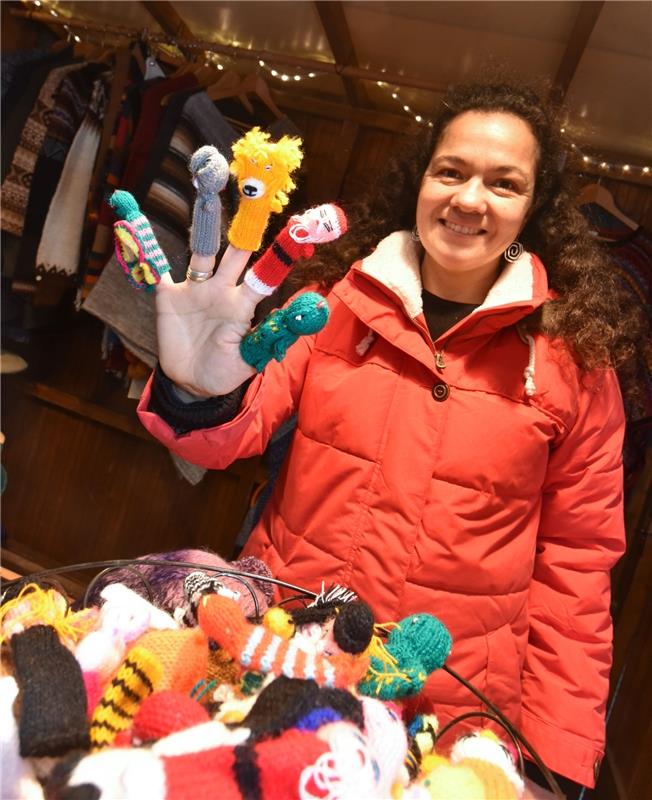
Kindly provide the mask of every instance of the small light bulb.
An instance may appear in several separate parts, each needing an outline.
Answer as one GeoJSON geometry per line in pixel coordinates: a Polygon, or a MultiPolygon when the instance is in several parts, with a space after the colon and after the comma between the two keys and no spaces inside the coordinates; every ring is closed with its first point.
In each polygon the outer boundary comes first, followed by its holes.
{"type": "Polygon", "coordinates": [[[392,93],[392,99],[396,99],[398,98],[398,94],[396,92],[392,93]]]}
{"type": "Polygon", "coordinates": [[[403,107],[404,111],[408,112],[410,111],[410,107],[408,105],[404,105],[403,107]]]}
{"type": "Polygon", "coordinates": [[[422,117],[420,115],[416,115],[415,118],[415,119],[417,122],[421,122],[422,121],[422,117]]]}
{"type": "Polygon", "coordinates": [[[630,166],[628,164],[624,164],[626,165],[623,165],[623,171],[628,171],[630,170],[630,166]]]}
{"type": "Polygon", "coordinates": [[[560,130],[560,131],[562,134],[565,133],[565,129],[563,126],[560,130]]]}
{"type": "Polygon", "coordinates": [[[317,75],[313,72],[309,72],[308,75],[308,77],[313,78],[317,75]]]}
{"type": "Polygon", "coordinates": [[[589,157],[587,156],[583,156],[583,161],[586,163],[590,162],[589,161],[589,157]]]}
{"type": "Polygon", "coordinates": [[[644,174],[648,174],[650,172],[650,168],[646,166],[642,168],[642,171],[644,174]]]}
{"type": "Polygon", "coordinates": [[[607,167],[607,163],[603,161],[603,162],[600,163],[600,167],[604,169],[608,168],[607,167]]]}
{"type": "Polygon", "coordinates": [[[223,70],[224,68],[222,64],[218,63],[217,65],[217,69],[219,70],[223,70]]]}
{"type": "Polygon", "coordinates": [[[272,76],[276,77],[278,76],[278,72],[274,69],[272,69],[271,72],[272,76]]]}
{"type": "Polygon", "coordinates": [[[299,75],[295,75],[293,76],[295,81],[299,81],[301,80],[301,76],[299,75]]]}
{"type": "Polygon", "coordinates": [[[263,60],[259,60],[259,62],[258,62],[261,67],[264,67],[265,66],[265,62],[263,60]]]}
{"type": "Polygon", "coordinates": [[[81,38],[77,35],[73,35],[75,36],[73,37],[75,42],[79,43],[81,42],[81,38]]]}
{"type": "Polygon", "coordinates": [[[289,80],[289,76],[286,74],[282,74],[281,77],[282,81],[287,81],[289,80]]]}
{"type": "Polygon", "coordinates": [[[42,6],[41,5],[41,0],[34,0],[34,4],[38,7],[42,6]]]}

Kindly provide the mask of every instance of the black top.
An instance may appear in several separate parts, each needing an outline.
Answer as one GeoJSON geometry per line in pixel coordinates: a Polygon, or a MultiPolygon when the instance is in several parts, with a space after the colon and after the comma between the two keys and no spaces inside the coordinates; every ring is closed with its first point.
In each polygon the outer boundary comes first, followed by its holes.
{"type": "Polygon", "coordinates": [[[469,314],[481,304],[477,303],[462,303],[443,299],[431,293],[424,289],[422,292],[423,310],[427,325],[433,342],[446,331],[469,314]]]}

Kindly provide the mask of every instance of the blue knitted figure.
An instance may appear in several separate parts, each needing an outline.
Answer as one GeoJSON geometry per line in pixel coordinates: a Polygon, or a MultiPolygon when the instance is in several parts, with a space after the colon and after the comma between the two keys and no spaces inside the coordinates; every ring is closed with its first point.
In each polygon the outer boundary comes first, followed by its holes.
{"type": "Polygon", "coordinates": [[[390,700],[419,693],[430,674],[444,664],[450,652],[452,641],[448,630],[438,618],[426,613],[408,616],[393,627],[384,645],[376,636],[369,649],[370,659],[370,666],[365,678],[357,685],[360,693],[386,700],[390,700]]]}
{"type": "Polygon", "coordinates": [[[297,297],[286,307],[274,311],[241,341],[240,350],[243,360],[261,373],[270,360],[275,359],[280,362],[285,356],[288,348],[297,341],[300,336],[317,333],[324,327],[328,319],[329,311],[327,303],[323,296],[314,292],[307,292],[297,297]]]}

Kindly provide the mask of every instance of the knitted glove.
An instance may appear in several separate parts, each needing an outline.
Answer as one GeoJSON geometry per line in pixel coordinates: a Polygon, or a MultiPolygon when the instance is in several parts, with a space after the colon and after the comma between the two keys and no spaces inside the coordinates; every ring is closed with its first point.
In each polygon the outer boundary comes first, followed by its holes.
{"type": "Polygon", "coordinates": [[[115,250],[117,259],[131,284],[135,288],[150,291],[159,283],[162,275],[170,270],[169,264],[157,241],[148,219],[141,211],[135,198],[128,191],[116,190],[108,201],[119,220],[114,225],[115,250]]]}
{"type": "Polygon", "coordinates": [[[207,145],[198,149],[191,157],[189,167],[192,177],[192,182],[197,191],[194,207],[190,239],[191,252],[204,256],[215,256],[220,246],[220,233],[221,205],[218,193],[226,186],[229,175],[228,163],[215,147],[207,145]]]}

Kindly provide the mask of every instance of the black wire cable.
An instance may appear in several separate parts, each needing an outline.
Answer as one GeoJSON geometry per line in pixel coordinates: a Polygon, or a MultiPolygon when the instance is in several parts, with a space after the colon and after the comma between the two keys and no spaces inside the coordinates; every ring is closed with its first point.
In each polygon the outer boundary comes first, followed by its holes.
{"type": "Polygon", "coordinates": [[[525,737],[489,699],[479,690],[448,666],[445,664],[441,667],[470,691],[499,718],[504,727],[514,735],[527,750],[543,774],[551,789],[560,800],[565,800],[565,796],[561,790],[553,774],[545,765],[536,751],[525,737]]]}

